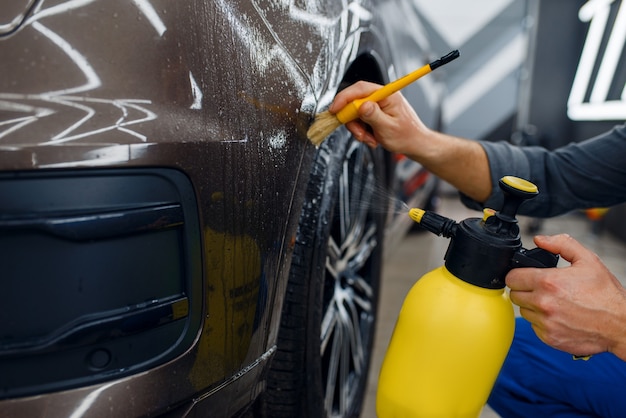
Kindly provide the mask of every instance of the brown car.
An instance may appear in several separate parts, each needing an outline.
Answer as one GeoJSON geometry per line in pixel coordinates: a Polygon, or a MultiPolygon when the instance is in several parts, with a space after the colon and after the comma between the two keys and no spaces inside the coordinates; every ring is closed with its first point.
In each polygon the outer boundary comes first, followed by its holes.
{"type": "MultiPolygon", "coordinates": [[[[386,83],[449,51],[429,52],[411,1],[265,0],[2,0],[0,20],[0,417],[43,417],[234,416],[246,413],[266,417],[357,417],[363,399],[375,323],[383,246],[402,236],[408,217],[394,215],[398,199],[425,204],[437,181],[414,163],[358,143],[341,127],[317,149],[305,138],[314,113],[325,108],[341,86],[363,79],[386,83]]],[[[426,97],[424,86],[446,74],[444,69],[405,90],[427,124],[436,126],[439,110],[438,97],[426,97]]]]}

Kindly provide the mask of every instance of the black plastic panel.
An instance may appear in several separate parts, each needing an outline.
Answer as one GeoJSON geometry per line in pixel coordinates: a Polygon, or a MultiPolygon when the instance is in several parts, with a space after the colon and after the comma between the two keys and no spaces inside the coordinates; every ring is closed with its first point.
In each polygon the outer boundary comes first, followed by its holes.
{"type": "Polygon", "coordinates": [[[194,193],[188,178],[178,171],[165,169],[23,173],[0,176],[0,258],[2,271],[0,285],[0,398],[37,394],[124,376],[156,366],[184,352],[192,343],[199,329],[201,318],[201,236],[194,193]]]}

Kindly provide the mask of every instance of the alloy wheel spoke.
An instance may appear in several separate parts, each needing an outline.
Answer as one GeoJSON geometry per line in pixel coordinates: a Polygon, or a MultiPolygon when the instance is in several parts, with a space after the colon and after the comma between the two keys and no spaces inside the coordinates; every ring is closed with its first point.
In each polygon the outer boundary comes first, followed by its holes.
{"type": "Polygon", "coordinates": [[[379,243],[377,242],[378,226],[371,216],[375,185],[374,165],[368,149],[360,143],[354,143],[349,150],[339,179],[336,218],[336,227],[329,240],[326,261],[327,277],[325,286],[332,287],[332,291],[325,302],[325,308],[321,332],[321,354],[325,361],[326,392],[324,401],[327,412],[332,416],[342,417],[350,411],[356,399],[357,384],[367,367],[366,345],[371,335],[374,318],[373,304],[374,292],[367,275],[362,274],[367,271],[368,262],[379,243]]]}

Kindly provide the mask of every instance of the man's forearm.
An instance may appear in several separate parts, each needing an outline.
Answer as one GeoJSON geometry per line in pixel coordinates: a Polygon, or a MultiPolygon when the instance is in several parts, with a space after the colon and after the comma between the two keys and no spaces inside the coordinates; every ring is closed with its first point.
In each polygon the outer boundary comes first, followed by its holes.
{"type": "Polygon", "coordinates": [[[416,150],[407,156],[419,162],[435,175],[451,184],[469,197],[479,202],[485,202],[491,193],[491,175],[487,155],[481,145],[477,142],[452,136],[434,131],[430,131],[426,134],[428,141],[419,141],[424,144],[420,150],[416,150]]]}

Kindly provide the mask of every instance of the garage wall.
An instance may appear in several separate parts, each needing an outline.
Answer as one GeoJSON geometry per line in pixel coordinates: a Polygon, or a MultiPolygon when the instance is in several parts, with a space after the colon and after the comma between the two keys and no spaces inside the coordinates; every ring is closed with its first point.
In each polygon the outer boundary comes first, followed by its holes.
{"type": "Polygon", "coordinates": [[[616,29],[626,25],[626,1],[597,1],[552,0],[540,2],[532,88],[528,123],[535,125],[541,144],[553,149],[572,141],[579,141],[603,132],[626,120],[626,100],[622,97],[626,78],[626,71],[609,71],[599,78],[599,70],[617,54],[618,68],[625,68],[625,59],[623,37],[616,29]],[[600,42],[594,46],[590,40],[586,49],[587,60],[580,59],[592,25],[594,32],[600,33],[600,42]],[[594,99],[597,103],[590,103],[593,93],[609,78],[609,90],[604,97],[594,99]],[[582,101],[573,97],[568,105],[575,79],[582,92],[582,101]],[[622,111],[614,112],[604,111],[606,105],[622,107],[622,111]],[[607,47],[610,43],[618,49],[607,52],[607,47]],[[588,20],[582,22],[581,16],[588,20]],[[606,22],[602,20],[606,13],[606,22]],[[587,71],[590,77],[584,76],[587,71]]]}

